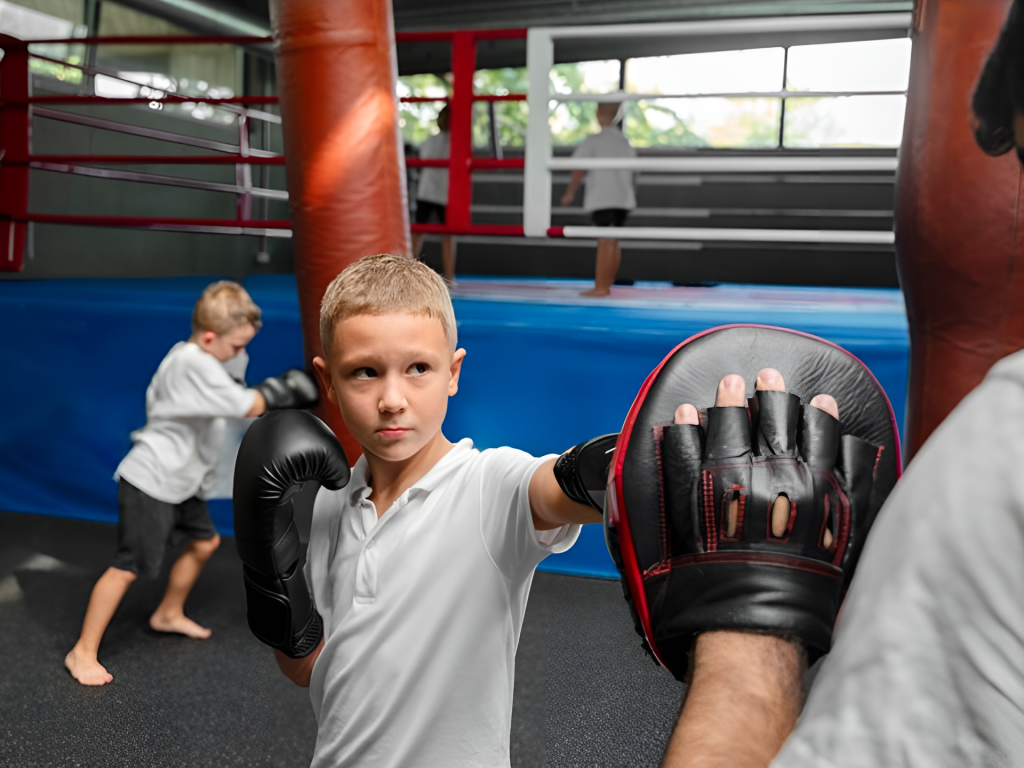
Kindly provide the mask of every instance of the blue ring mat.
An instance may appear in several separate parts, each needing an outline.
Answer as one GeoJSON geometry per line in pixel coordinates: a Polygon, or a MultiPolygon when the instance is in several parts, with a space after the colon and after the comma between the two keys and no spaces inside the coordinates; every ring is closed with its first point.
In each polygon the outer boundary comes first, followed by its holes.
{"type": "MultiPolygon", "coordinates": [[[[678,342],[709,327],[737,322],[779,325],[818,335],[848,349],[870,368],[887,392],[902,431],[905,406],[909,345],[903,297],[898,290],[735,285],[684,288],[654,282],[614,288],[611,299],[586,299],[578,295],[591,284],[577,280],[461,278],[453,293],[460,345],[468,351],[458,394],[451,400],[443,432],[452,440],[470,436],[479,449],[508,445],[539,455],[559,452],[594,435],[617,431],[645,377],[678,342]]],[[[117,520],[117,488],[112,473],[131,445],[128,433],[145,423],[144,392],[159,362],[174,343],[188,336],[192,305],[203,288],[217,276],[179,278],[0,281],[0,322],[6,331],[0,341],[0,456],[0,509],[112,523],[117,520]]],[[[243,282],[263,311],[264,327],[250,345],[250,383],[302,363],[301,331],[294,277],[290,275],[250,276],[243,282]]],[[[585,526],[577,544],[568,552],[547,558],[540,570],[596,577],[617,577],[598,526],[585,526]]],[[[213,518],[222,535],[232,534],[230,499],[210,501],[213,518]]]]}

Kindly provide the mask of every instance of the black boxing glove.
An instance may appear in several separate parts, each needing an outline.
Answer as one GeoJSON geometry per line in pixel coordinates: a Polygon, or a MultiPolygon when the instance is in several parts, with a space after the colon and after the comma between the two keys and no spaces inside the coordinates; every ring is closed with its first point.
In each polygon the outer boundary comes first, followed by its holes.
{"type": "Polygon", "coordinates": [[[270,377],[253,387],[263,395],[268,411],[287,409],[305,409],[316,405],[319,400],[319,392],[315,382],[303,369],[293,368],[286,371],[281,377],[270,377]]]}
{"type": "Polygon", "coordinates": [[[662,428],[659,445],[661,494],[669,529],[671,559],[648,572],[648,593],[657,595],[651,607],[651,631],[667,666],[678,676],[686,670],[686,655],[698,633],[714,630],[755,631],[799,640],[813,660],[830,649],[833,624],[864,538],[878,447],[851,435],[841,436],[840,421],[786,392],[758,391],[748,407],[712,407],[707,410],[707,431],[696,425],[667,425],[662,428]],[[789,515],[773,518],[773,510],[779,501],[789,515]]]}
{"type": "Polygon", "coordinates": [[[349,482],[350,470],[346,456],[336,437],[324,423],[306,411],[287,410],[265,415],[253,423],[242,440],[235,466],[233,495],[235,542],[243,567],[249,627],[257,639],[293,658],[303,658],[315,649],[323,635],[322,620],[316,610],[300,566],[300,542],[292,508],[304,483],[313,481],[330,490],[342,489],[349,482]]]}
{"type": "Polygon", "coordinates": [[[568,498],[578,503],[591,506],[598,512],[603,512],[606,492],[608,470],[619,433],[614,433],[593,438],[572,448],[559,456],[553,468],[555,478],[559,486],[568,498]]]}

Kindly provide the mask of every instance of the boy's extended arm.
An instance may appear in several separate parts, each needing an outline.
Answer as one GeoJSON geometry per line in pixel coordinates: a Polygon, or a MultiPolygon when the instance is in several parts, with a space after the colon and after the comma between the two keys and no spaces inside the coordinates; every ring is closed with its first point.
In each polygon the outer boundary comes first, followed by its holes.
{"type": "Polygon", "coordinates": [[[683,708],[661,768],[767,768],[793,729],[803,704],[802,680],[806,667],[806,655],[797,644],[776,636],[724,631],[703,633],[697,639],[693,653],[691,678],[683,708]]]}
{"type": "Polygon", "coordinates": [[[322,637],[319,643],[309,655],[301,658],[293,658],[289,657],[279,650],[273,649],[280,671],[292,682],[301,687],[309,687],[312,669],[324,646],[324,641],[322,637]]]}
{"type": "Polygon", "coordinates": [[[569,524],[578,524],[601,523],[602,515],[590,506],[573,501],[563,491],[555,478],[554,469],[556,459],[551,459],[540,466],[531,478],[529,486],[529,499],[535,529],[539,531],[550,530],[569,524]]]}

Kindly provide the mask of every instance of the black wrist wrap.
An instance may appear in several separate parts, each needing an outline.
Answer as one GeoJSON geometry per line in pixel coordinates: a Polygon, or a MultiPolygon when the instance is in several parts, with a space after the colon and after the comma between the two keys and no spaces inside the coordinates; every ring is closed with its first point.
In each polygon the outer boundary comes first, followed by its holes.
{"type": "Polygon", "coordinates": [[[608,469],[618,433],[599,436],[573,447],[557,458],[553,470],[558,485],[568,498],[578,503],[590,506],[599,512],[603,512],[608,469]]]}

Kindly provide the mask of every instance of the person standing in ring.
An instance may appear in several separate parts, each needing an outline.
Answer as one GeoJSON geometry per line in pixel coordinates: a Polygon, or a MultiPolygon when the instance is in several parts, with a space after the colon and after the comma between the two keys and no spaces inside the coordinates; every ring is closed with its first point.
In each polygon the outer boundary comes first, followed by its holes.
{"type": "MultiPolygon", "coordinates": [[[[584,211],[590,213],[593,224],[598,227],[622,227],[630,211],[636,208],[636,173],[628,170],[575,170],[561,200],[562,207],[571,206],[580,185],[586,176],[586,185],[583,204],[584,211]]],[[[573,153],[573,158],[635,158],[638,154],[616,124],[620,115],[620,104],[608,101],[597,105],[597,120],[601,128],[599,132],[588,136],[573,153]]],[[[580,295],[600,297],[608,296],[621,262],[621,252],[617,238],[603,237],[598,240],[594,288],[580,295]]]]}

